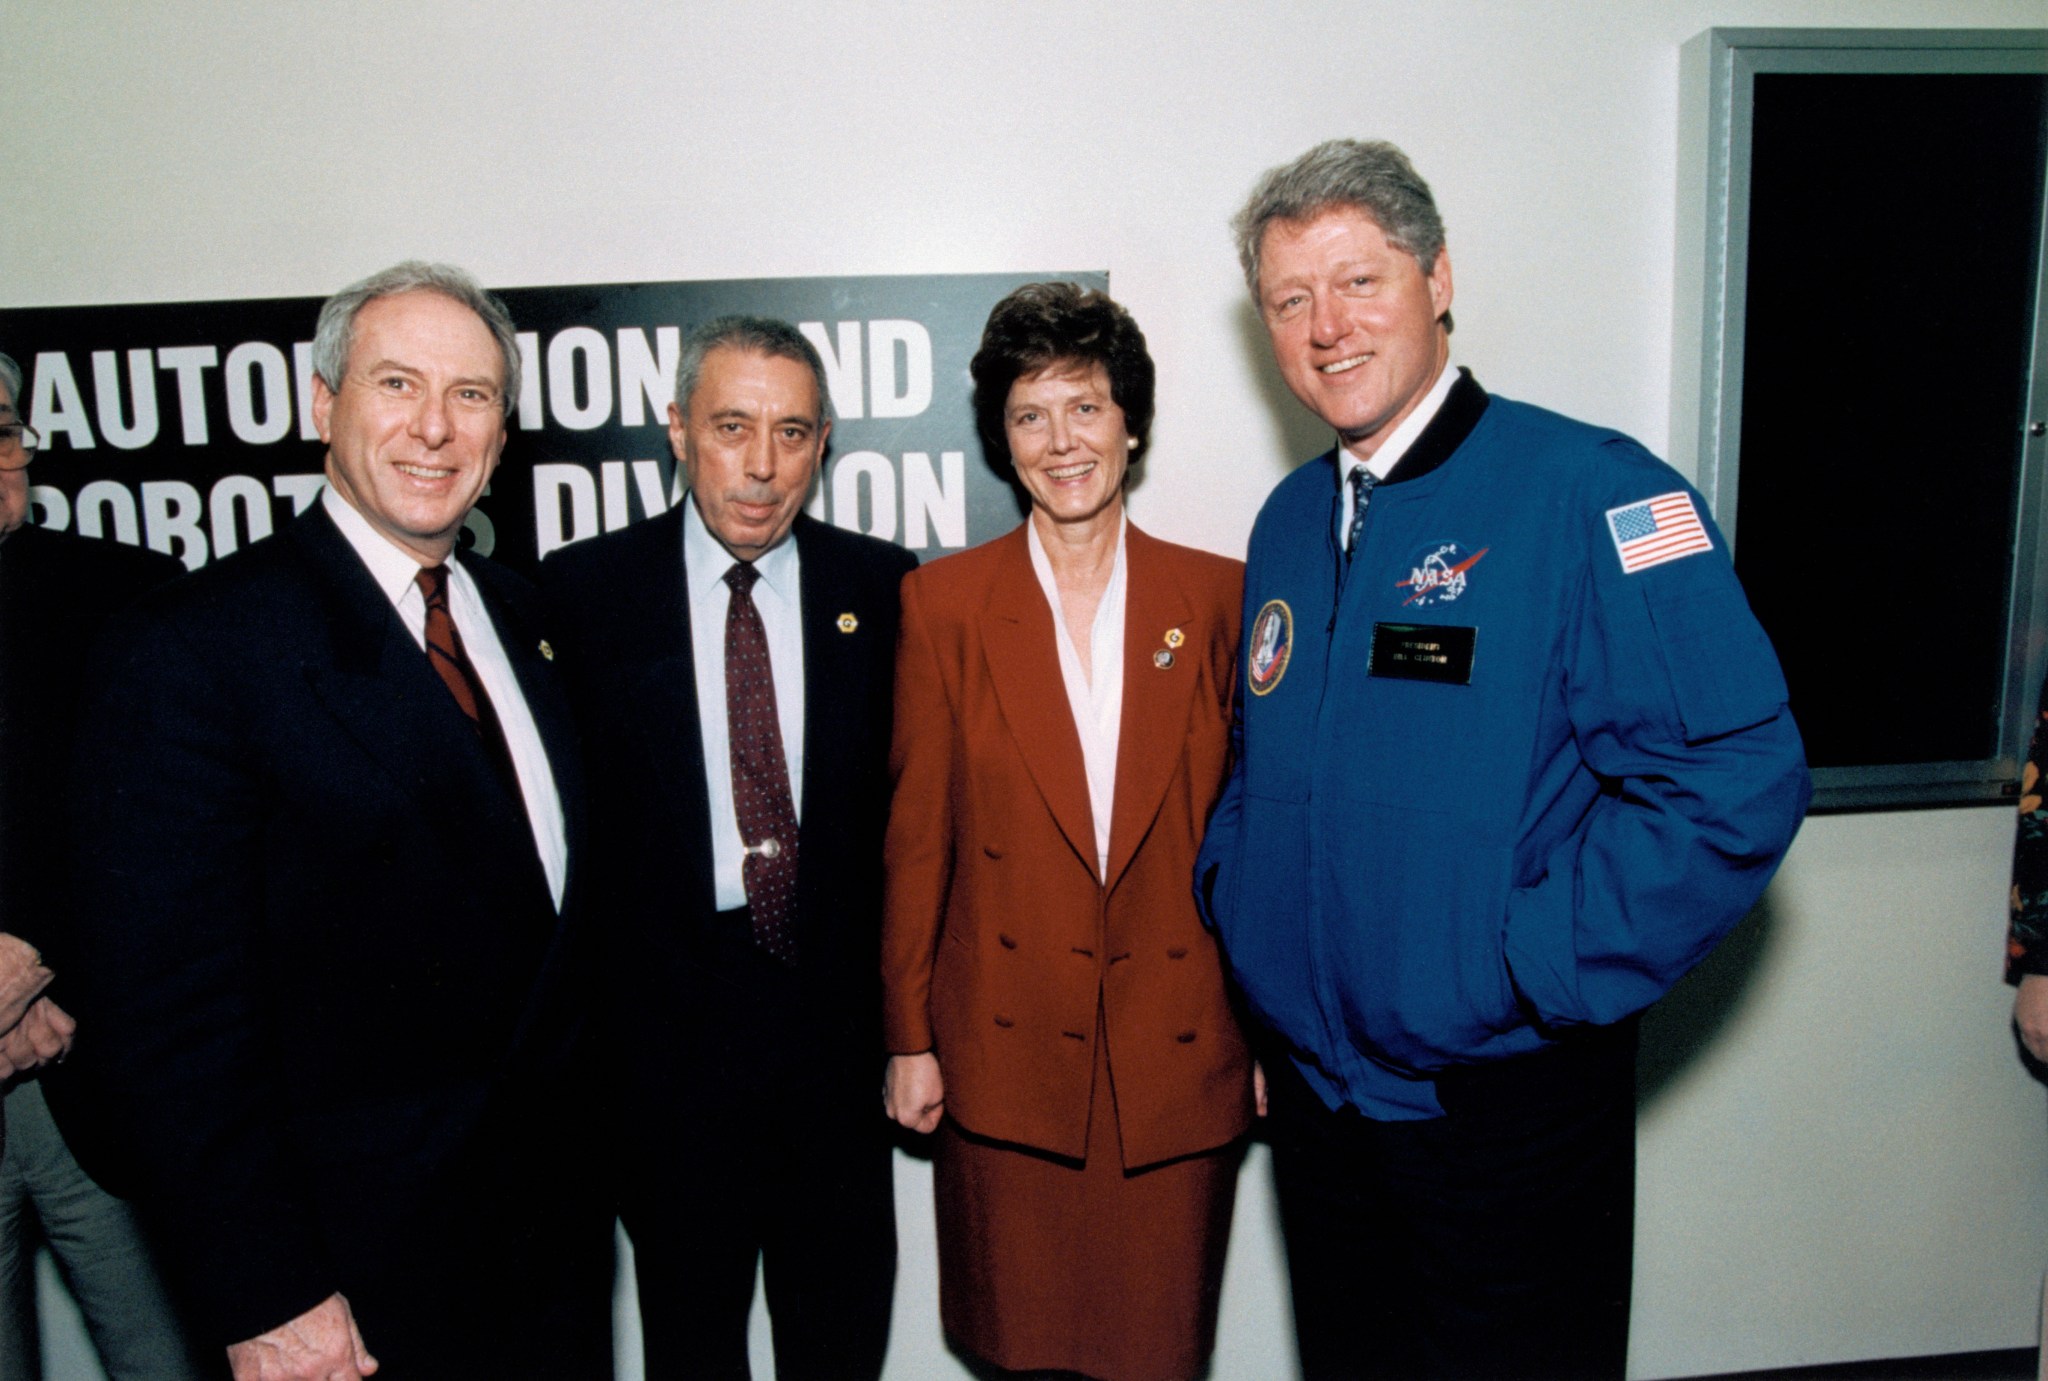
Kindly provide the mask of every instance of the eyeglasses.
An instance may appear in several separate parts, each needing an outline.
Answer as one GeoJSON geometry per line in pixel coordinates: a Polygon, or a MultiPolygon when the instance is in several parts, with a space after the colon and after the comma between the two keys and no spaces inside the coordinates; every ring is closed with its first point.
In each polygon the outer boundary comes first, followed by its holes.
{"type": "Polygon", "coordinates": [[[31,427],[17,423],[0,424],[0,470],[10,471],[26,468],[34,458],[40,446],[39,434],[31,427]]]}

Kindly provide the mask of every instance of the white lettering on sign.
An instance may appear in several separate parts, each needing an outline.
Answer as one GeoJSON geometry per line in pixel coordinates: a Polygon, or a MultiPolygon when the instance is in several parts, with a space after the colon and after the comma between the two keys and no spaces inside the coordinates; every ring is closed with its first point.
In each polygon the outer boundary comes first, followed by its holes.
{"type": "Polygon", "coordinates": [[[680,330],[672,325],[656,328],[654,349],[650,350],[645,330],[623,327],[616,334],[621,425],[634,426],[652,424],[665,425],[674,392],[674,381],[680,354],[680,330]]]}
{"type": "Polygon", "coordinates": [[[820,353],[834,410],[837,418],[858,420],[864,417],[862,398],[862,354],[859,322],[838,322],[836,344],[827,336],[824,322],[802,322],[798,327],[820,353]]]}
{"type": "Polygon", "coordinates": [[[922,324],[907,320],[880,320],[869,322],[868,352],[871,375],[869,397],[872,416],[880,419],[918,416],[929,408],[934,393],[931,336],[922,324]],[[899,374],[899,348],[902,368],[899,374]]]}
{"type": "Polygon", "coordinates": [[[866,347],[862,347],[861,322],[840,321],[829,335],[824,322],[801,322],[797,327],[819,351],[835,413],[841,419],[913,417],[923,414],[931,405],[934,384],[932,343],[929,331],[921,322],[902,319],[880,319],[866,322],[866,347]]]}
{"type": "Polygon", "coordinates": [[[228,354],[224,371],[229,426],[239,440],[252,444],[270,444],[282,439],[291,427],[290,368],[282,351],[265,341],[241,343],[228,354]]]}
{"type": "Polygon", "coordinates": [[[550,411],[556,423],[570,430],[592,430],[607,423],[612,413],[612,357],[609,344],[601,333],[589,327],[570,327],[555,334],[548,348],[548,391],[550,411]]]}

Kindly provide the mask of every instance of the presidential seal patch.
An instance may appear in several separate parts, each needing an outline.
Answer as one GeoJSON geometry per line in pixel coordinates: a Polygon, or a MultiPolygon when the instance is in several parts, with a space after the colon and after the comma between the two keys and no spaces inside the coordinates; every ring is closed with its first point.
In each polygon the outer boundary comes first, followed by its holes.
{"type": "Polygon", "coordinates": [[[1292,611],[1285,601],[1276,599],[1267,602],[1254,619],[1251,637],[1251,653],[1247,667],[1248,686],[1254,695],[1264,695],[1271,692],[1283,677],[1291,652],[1293,632],[1292,611]]]}
{"type": "Polygon", "coordinates": [[[1455,601],[1467,592],[1470,580],[1469,572],[1489,552],[1490,546],[1471,553],[1456,541],[1441,541],[1427,544],[1415,552],[1411,559],[1409,577],[1396,582],[1396,588],[1410,591],[1403,606],[1427,606],[1455,601]]]}

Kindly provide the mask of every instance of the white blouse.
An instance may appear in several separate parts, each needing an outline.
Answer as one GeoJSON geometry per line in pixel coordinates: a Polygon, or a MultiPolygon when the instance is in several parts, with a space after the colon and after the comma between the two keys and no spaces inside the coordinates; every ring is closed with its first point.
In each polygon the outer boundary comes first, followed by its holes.
{"type": "Polygon", "coordinates": [[[1033,568],[1052,610],[1060,668],[1082,751],[1093,822],[1099,879],[1106,877],[1124,681],[1123,651],[1127,597],[1126,538],[1128,518],[1121,518],[1111,576],[1098,604],[1090,633],[1090,664],[1093,680],[1085,673],[1065,620],[1052,567],[1034,523],[1026,519],[1027,541],[1033,568]]]}

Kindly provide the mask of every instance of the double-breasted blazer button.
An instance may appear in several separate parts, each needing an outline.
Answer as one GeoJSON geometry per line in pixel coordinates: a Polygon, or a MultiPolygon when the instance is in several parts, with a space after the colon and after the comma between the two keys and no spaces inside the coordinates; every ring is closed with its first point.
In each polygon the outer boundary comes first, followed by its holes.
{"type": "Polygon", "coordinates": [[[1185,1044],[1193,1043],[1197,1038],[1197,1032],[1193,1030],[1187,1030],[1178,1034],[1175,1038],[1178,1043],[1185,1044]]]}
{"type": "Polygon", "coordinates": [[[1000,1014],[994,1014],[993,1021],[996,1026],[1005,1029],[1009,1029],[1014,1026],[1014,1022],[1010,1017],[1000,1014]]]}
{"type": "Polygon", "coordinates": [[[1017,949],[1017,941],[1012,937],[1007,934],[998,932],[998,940],[1001,946],[1006,949],[1013,950],[1017,949]]]}

